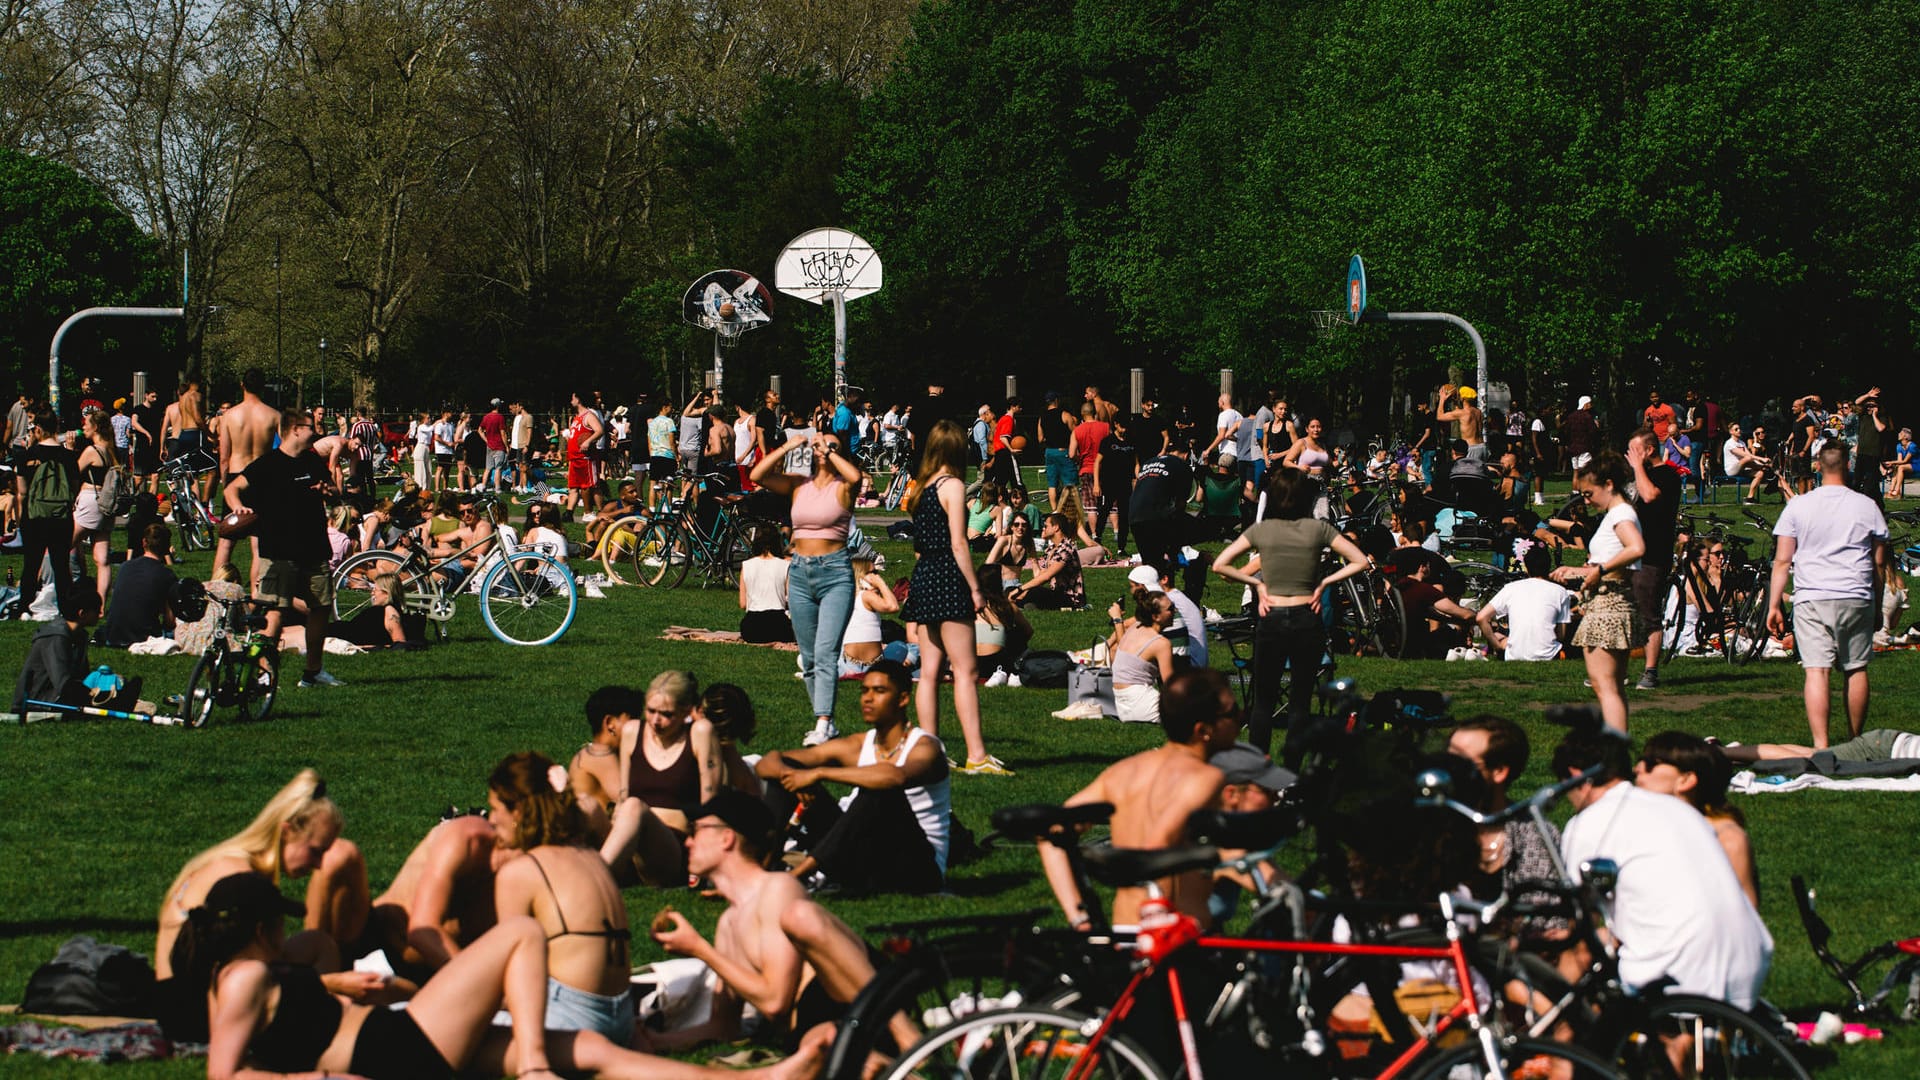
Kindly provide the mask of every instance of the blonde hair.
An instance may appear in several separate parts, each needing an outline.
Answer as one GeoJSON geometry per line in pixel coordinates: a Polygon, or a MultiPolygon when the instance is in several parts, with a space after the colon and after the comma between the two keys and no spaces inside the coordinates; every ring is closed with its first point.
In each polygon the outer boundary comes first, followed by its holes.
{"type": "Polygon", "coordinates": [[[344,533],[352,522],[355,512],[354,508],[350,504],[342,503],[335,506],[330,513],[330,525],[337,531],[344,533]]]}
{"type": "Polygon", "coordinates": [[[670,669],[656,675],[647,687],[646,694],[649,698],[656,694],[664,694],[674,701],[676,708],[684,711],[693,708],[699,692],[698,681],[692,673],[682,670],[670,669]]]}
{"type": "Polygon", "coordinates": [[[283,826],[292,824],[295,833],[303,832],[314,823],[324,820],[339,828],[343,823],[343,817],[334,802],[326,796],[326,783],[315,770],[308,767],[277,792],[249,825],[238,833],[194,856],[179,873],[167,891],[169,897],[176,895],[188,879],[213,862],[230,858],[245,858],[253,868],[279,882],[282,876],[282,857],[281,846],[283,826]]]}
{"type": "Polygon", "coordinates": [[[401,581],[398,572],[387,570],[375,574],[371,579],[369,591],[376,589],[385,591],[389,598],[389,603],[398,603],[401,598],[401,581]]]}

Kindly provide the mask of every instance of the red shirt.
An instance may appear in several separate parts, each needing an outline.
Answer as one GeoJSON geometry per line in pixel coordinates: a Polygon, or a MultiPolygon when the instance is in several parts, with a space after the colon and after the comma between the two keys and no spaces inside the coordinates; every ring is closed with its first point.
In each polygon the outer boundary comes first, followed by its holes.
{"type": "Polygon", "coordinates": [[[1664,403],[1647,407],[1643,414],[1646,424],[1652,428],[1657,439],[1664,440],[1668,437],[1676,420],[1676,412],[1669,406],[1664,403]]]}
{"type": "Polygon", "coordinates": [[[1097,420],[1083,421],[1074,429],[1072,448],[1078,463],[1078,473],[1083,474],[1091,474],[1094,470],[1100,444],[1110,432],[1110,424],[1097,420]]]}
{"type": "Polygon", "coordinates": [[[1014,432],[1015,419],[1013,413],[1009,412],[1002,415],[996,420],[991,443],[992,449],[996,452],[1009,448],[1008,441],[1014,432]]]}
{"type": "Polygon", "coordinates": [[[505,417],[496,410],[489,412],[483,416],[478,425],[488,451],[503,451],[507,448],[504,436],[507,424],[505,417]]]}

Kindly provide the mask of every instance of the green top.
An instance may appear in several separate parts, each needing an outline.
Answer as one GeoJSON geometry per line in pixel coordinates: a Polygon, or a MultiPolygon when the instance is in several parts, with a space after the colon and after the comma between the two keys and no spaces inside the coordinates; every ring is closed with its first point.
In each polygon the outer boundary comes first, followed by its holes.
{"type": "Polygon", "coordinates": [[[1268,593],[1277,596],[1298,596],[1311,594],[1319,583],[1323,555],[1339,534],[1330,523],[1314,518],[1291,519],[1268,519],[1256,523],[1243,534],[1260,557],[1260,574],[1268,593]]]}

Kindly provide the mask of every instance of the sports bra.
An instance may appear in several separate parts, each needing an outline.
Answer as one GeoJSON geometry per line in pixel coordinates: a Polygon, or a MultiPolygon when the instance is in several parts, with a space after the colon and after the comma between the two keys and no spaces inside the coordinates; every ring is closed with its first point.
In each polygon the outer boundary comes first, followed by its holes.
{"type": "Polygon", "coordinates": [[[1302,451],[1298,458],[1299,467],[1303,470],[1310,471],[1316,468],[1324,469],[1330,462],[1330,455],[1324,450],[1317,450],[1307,446],[1302,451]]]}
{"type": "Polygon", "coordinates": [[[595,931],[573,931],[568,926],[556,892],[542,864],[534,853],[528,851],[527,856],[534,864],[548,890],[553,902],[555,913],[561,924],[560,932],[546,936],[548,941],[567,936],[597,937],[606,939],[608,965],[624,968],[627,962],[626,953],[631,934],[629,929],[615,927],[610,918],[603,916],[603,928],[595,931]]]}
{"type": "Polygon", "coordinates": [[[631,759],[628,783],[629,794],[640,799],[649,806],[689,812],[698,803],[700,790],[697,761],[689,743],[683,742],[682,754],[673,764],[663,769],[655,769],[646,759],[643,748],[637,747],[631,759]]]}
{"type": "Polygon", "coordinates": [[[1006,628],[1002,625],[997,625],[977,615],[974,624],[977,647],[986,646],[1004,648],[1006,644],[1006,628]]]}
{"type": "Polygon", "coordinates": [[[271,1021],[255,1035],[250,1045],[250,1056],[268,1071],[289,1073],[313,1070],[339,1028],[344,1010],[339,1000],[326,990],[317,971],[311,966],[274,962],[269,964],[270,972],[281,990],[279,1002],[271,1021]]]}

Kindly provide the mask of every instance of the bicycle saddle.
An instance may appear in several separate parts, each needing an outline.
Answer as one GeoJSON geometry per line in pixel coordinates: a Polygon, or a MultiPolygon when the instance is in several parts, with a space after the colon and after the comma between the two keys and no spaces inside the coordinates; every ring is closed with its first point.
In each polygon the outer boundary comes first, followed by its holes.
{"type": "Polygon", "coordinates": [[[993,812],[990,820],[995,831],[1007,839],[1032,840],[1040,838],[1057,828],[1106,823],[1114,811],[1114,804],[1102,802],[1069,807],[1050,804],[1034,804],[1005,807],[993,812]]]}
{"type": "Polygon", "coordinates": [[[1219,851],[1211,846],[1190,846],[1162,849],[1140,849],[1118,848],[1103,845],[1086,849],[1082,855],[1088,876],[1099,883],[1114,887],[1137,885],[1189,871],[1213,869],[1220,863],[1219,851]]]}
{"type": "Polygon", "coordinates": [[[1190,815],[1187,824],[1187,833],[1196,843],[1237,849],[1261,849],[1274,846],[1300,832],[1305,825],[1298,811],[1289,806],[1279,806],[1249,813],[1235,813],[1217,810],[1199,810],[1190,815]]]}

